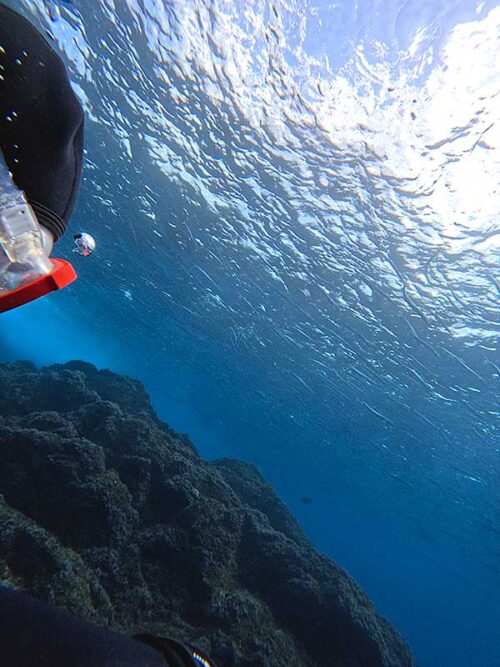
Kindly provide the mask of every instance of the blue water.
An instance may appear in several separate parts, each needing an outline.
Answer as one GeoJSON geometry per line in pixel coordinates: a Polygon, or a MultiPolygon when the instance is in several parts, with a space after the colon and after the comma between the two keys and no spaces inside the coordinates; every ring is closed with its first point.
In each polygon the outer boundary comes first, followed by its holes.
{"type": "MultiPolygon", "coordinates": [[[[84,184],[71,229],[93,233],[99,249],[90,259],[75,258],[80,280],[62,293],[1,317],[0,359],[28,358],[42,364],[79,358],[140,378],[145,384],[160,415],[177,429],[190,433],[204,457],[232,456],[256,463],[300,521],[315,544],[356,577],[378,609],[405,636],[423,667],[495,667],[500,664],[500,513],[498,409],[499,401],[499,174],[500,3],[451,0],[274,1],[116,0],[57,2],[10,1],[46,31],[66,61],[88,117],[84,184]]],[[[69,257],[70,239],[60,242],[56,253],[69,257]]]]}

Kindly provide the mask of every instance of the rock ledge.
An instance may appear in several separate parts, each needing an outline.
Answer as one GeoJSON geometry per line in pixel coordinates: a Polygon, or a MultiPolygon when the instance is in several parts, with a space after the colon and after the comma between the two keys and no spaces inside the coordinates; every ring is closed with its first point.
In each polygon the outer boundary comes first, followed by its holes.
{"type": "Polygon", "coordinates": [[[40,369],[27,362],[0,365],[0,579],[99,624],[130,633],[144,631],[173,636],[200,646],[226,667],[410,667],[416,664],[406,644],[392,627],[377,615],[367,597],[346,573],[312,548],[301,528],[254,467],[228,459],[209,463],[201,460],[188,437],[176,433],[159,420],[142,385],[135,380],[77,361],[40,369]]]}

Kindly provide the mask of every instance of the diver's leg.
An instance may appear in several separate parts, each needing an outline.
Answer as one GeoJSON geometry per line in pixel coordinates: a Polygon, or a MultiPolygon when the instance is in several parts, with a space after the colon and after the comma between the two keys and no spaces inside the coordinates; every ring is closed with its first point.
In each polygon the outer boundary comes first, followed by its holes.
{"type": "Polygon", "coordinates": [[[94,626],[46,604],[26,594],[0,585],[0,664],[4,667],[165,667],[166,663],[161,654],[151,647],[129,638],[94,626]]]}
{"type": "Polygon", "coordinates": [[[49,230],[56,242],[64,233],[76,199],[82,170],[84,117],[81,105],[72,89],[64,63],[44,38],[29,21],[0,3],[0,147],[18,188],[25,192],[41,225],[49,230]]]}

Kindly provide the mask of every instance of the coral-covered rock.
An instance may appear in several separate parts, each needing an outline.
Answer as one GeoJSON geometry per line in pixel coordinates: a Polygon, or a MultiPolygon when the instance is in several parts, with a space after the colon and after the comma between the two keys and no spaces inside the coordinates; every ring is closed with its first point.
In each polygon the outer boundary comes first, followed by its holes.
{"type": "Polygon", "coordinates": [[[299,543],[308,543],[307,539],[300,525],[295,519],[276,495],[273,489],[253,466],[236,460],[224,458],[214,462],[215,467],[220,471],[224,479],[238,495],[246,505],[259,510],[267,516],[271,525],[274,529],[299,543]]]}
{"type": "Polygon", "coordinates": [[[401,667],[415,665],[406,643],[376,612],[356,583],[330,560],[314,551],[301,528],[254,467],[227,458],[210,464],[201,460],[187,437],[175,433],[155,415],[146,392],[139,382],[78,361],[39,370],[30,363],[0,365],[0,554],[0,579],[97,623],[130,633],[142,631],[174,636],[206,650],[225,667],[309,667],[318,666],[401,667]]]}

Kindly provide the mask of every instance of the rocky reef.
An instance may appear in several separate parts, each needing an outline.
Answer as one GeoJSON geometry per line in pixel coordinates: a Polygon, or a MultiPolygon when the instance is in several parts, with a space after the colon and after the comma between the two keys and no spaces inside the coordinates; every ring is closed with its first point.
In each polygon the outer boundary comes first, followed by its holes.
{"type": "Polygon", "coordinates": [[[313,549],[301,528],[254,467],[231,459],[203,462],[187,436],[177,434],[157,418],[141,383],[79,361],[40,369],[28,362],[0,365],[0,579],[89,620],[127,633],[148,632],[172,636],[199,646],[226,667],[341,667],[415,666],[410,650],[395,630],[379,616],[355,582],[333,562],[313,549]]]}

